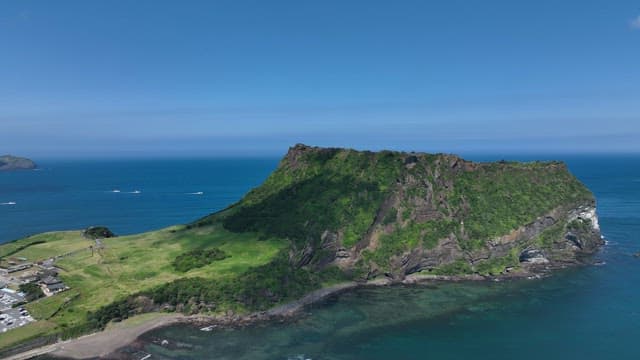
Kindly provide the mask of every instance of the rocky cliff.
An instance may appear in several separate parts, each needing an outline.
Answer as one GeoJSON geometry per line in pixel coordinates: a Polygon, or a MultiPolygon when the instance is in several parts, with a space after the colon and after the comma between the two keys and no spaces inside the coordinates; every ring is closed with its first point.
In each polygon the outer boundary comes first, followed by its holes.
{"type": "Polygon", "coordinates": [[[25,158],[18,157],[10,155],[4,155],[0,157],[0,171],[20,170],[31,169],[35,169],[37,166],[32,160],[25,158]]]}
{"type": "Polygon", "coordinates": [[[455,155],[395,152],[390,151],[374,152],[312,147],[300,144],[291,148],[274,173],[259,187],[251,191],[241,201],[227,209],[197,222],[196,226],[219,222],[227,229],[236,232],[255,232],[264,237],[286,238],[291,241],[290,261],[294,266],[319,271],[337,266],[351,278],[365,280],[383,275],[401,281],[406,275],[419,272],[444,275],[524,273],[581,261],[582,255],[592,253],[602,244],[595,209],[595,199],[589,190],[573,176],[562,162],[514,162],[476,163],[462,159],[455,155]]]}

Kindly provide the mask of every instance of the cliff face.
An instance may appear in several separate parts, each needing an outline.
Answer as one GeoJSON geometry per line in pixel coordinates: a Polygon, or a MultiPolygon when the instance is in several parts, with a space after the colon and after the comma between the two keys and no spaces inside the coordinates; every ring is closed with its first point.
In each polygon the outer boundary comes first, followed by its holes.
{"type": "Polygon", "coordinates": [[[0,156],[0,171],[20,170],[29,169],[36,169],[36,164],[32,160],[25,158],[17,157],[9,155],[0,156]]]}
{"type": "Polygon", "coordinates": [[[253,190],[241,201],[225,211],[204,219],[200,223],[221,222],[226,229],[236,232],[256,232],[263,235],[290,239],[289,261],[297,267],[320,271],[336,265],[354,279],[369,279],[383,274],[397,280],[416,272],[450,275],[478,273],[496,275],[508,272],[526,272],[580,261],[582,255],[595,251],[602,242],[599,231],[593,194],[559,162],[518,163],[514,162],[474,163],[453,155],[394,152],[364,152],[347,149],[321,148],[298,145],[290,149],[275,172],[259,187],[253,190]]]}

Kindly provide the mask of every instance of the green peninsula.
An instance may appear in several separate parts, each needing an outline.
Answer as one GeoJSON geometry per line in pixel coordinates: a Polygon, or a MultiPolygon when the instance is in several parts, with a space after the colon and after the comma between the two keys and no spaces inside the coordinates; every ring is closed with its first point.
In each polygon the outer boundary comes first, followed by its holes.
{"type": "Polygon", "coordinates": [[[583,256],[594,252],[602,244],[595,209],[594,195],[559,162],[510,162],[476,163],[451,155],[386,151],[376,152],[297,145],[291,148],[275,170],[263,183],[230,207],[191,223],[136,235],[95,239],[78,231],[45,233],[0,246],[0,263],[25,259],[36,266],[53,266],[67,289],[25,305],[36,321],[0,336],[0,348],[8,349],[29,341],[49,342],[103,329],[110,324],[143,313],[163,311],[190,314],[246,314],[266,310],[297,299],[314,290],[345,282],[365,283],[373,281],[402,282],[409,277],[431,279],[461,279],[469,277],[526,276],[570,264],[580,263],[583,256]]]}

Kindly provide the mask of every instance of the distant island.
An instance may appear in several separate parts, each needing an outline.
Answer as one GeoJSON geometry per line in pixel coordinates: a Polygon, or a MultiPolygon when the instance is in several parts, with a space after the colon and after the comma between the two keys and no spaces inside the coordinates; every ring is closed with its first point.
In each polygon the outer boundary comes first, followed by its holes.
{"type": "Polygon", "coordinates": [[[4,155],[0,157],[0,171],[25,170],[34,169],[38,166],[31,160],[27,158],[13,156],[11,155],[4,155]]]}
{"type": "MultiPolygon", "coordinates": [[[[0,246],[0,269],[15,279],[29,278],[33,301],[23,306],[36,319],[0,342],[0,357],[30,344],[38,345],[101,330],[111,324],[160,312],[179,313],[170,321],[197,321],[203,324],[237,324],[288,316],[302,306],[335,292],[359,286],[449,280],[479,280],[509,277],[538,277],[554,269],[585,262],[602,244],[593,194],[560,162],[471,162],[454,155],[387,151],[374,152],[335,148],[321,148],[299,144],[291,148],[265,182],[228,208],[188,224],[131,236],[111,237],[108,231],[92,231],[93,237],[79,231],[45,233],[0,246]]],[[[73,341],[60,348],[48,348],[54,355],[72,356],[73,341]]],[[[111,350],[126,344],[110,342],[111,350]]],[[[79,338],[76,347],[86,347],[79,338]]]]}

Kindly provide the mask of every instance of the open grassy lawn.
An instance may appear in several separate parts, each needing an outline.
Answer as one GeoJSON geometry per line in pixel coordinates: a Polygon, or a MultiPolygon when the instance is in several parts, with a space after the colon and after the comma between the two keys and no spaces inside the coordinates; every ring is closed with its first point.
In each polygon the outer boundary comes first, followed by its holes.
{"type": "Polygon", "coordinates": [[[50,332],[57,326],[54,323],[46,321],[36,321],[38,322],[33,322],[26,325],[9,331],[0,335],[0,349],[6,348],[37,337],[41,336],[50,332]]]}
{"type": "Polygon", "coordinates": [[[61,269],[60,278],[72,289],[32,303],[27,306],[33,316],[49,326],[33,326],[19,331],[31,334],[46,334],[56,330],[68,328],[85,322],[88,313],[125,296],[183,277],[195,277],[216,278],[236,276],[250,268],[268,263],[278,252],[286,247],[286,241],[275,239],[259,240],[257,235],[248,233],[238,234],[229,232],[216,225],[207,227],[187,230],[179,226],[136,235],[111,238],[103,240],[105,248],[92,252],[87,247],[95,243],[82,237],[80,232],[60,232],[43,234],[0,246],[0,255],[35,241],[45,241],[24,248],[12,255],[35,261],[72,252],[72,254],[59,259],[56,264],[61,269]],[[205,266],[182,273],[173,269],[172,262],[178,255],[191,250],[205,249],[214,246],[224,251],[229,257],[205,266]]]}
{"type": "Polygon", "coordinates": [[[1,245],[0,248],[0,257],[10,256],[15,257],[23,257],[32,262],[44,260],[55,256],[62,255],[79,250],[86,249],[94,243],[93,240],[86,239],[82,236],[81,231],[65,231],[63,232],[52,232],[35,235],[16,241],[1,245]]]}

